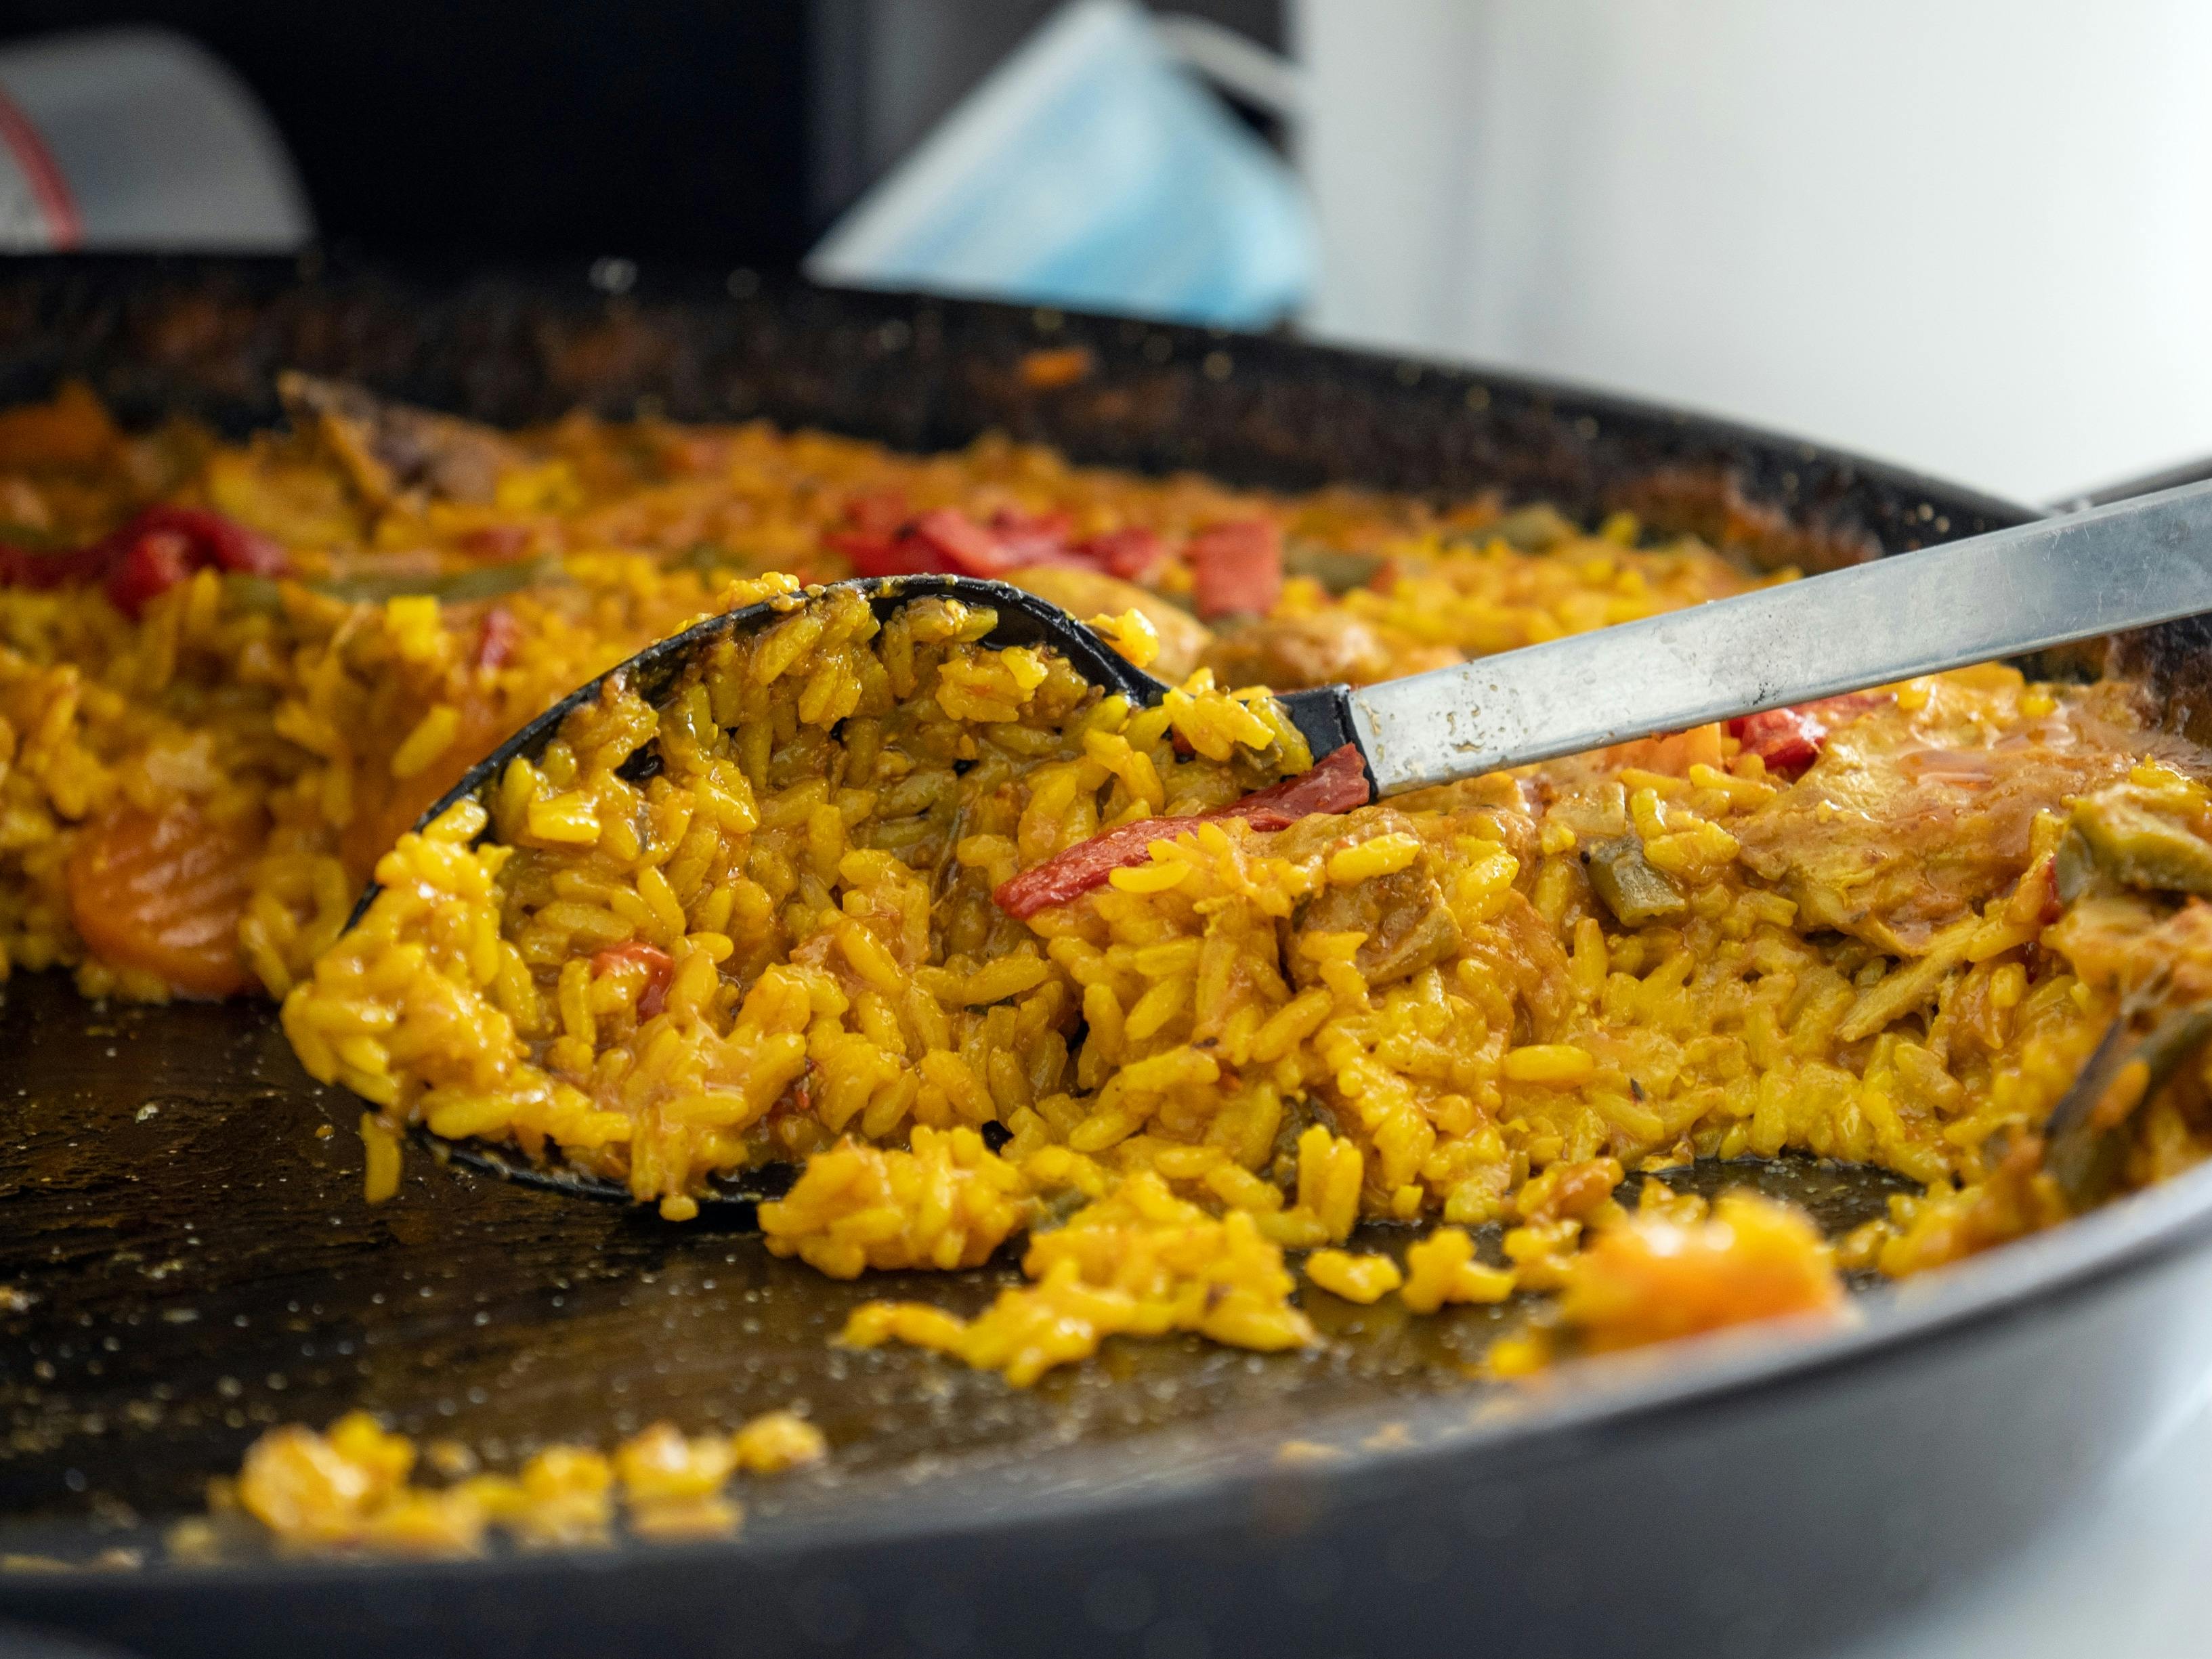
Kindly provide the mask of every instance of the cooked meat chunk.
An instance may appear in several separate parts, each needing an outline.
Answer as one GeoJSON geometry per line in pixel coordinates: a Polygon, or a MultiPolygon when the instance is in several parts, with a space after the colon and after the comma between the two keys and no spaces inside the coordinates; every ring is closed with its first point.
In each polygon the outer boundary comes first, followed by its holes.
{"type": "Polygon", "coordinates": [[[364,496],[376,505],[403,491],[421,490],[434,499],[483,504],[493,501],[500,474],[524,459],[515,444],[496,431],[455,417],[385,401],[361,386],[288,372],[279,377],[279,395],[296,428],[316,434],[330,448],[364,496]]]}
{"type": "MultiPolygon", "coordinates": [[[[1295,923],[1298,933],[1364,933],[1368,936],[1352,960],[1371,988],[1395,982],[1456,954],[1462,943],[1459,925],[1443,898],[1425,848],[1401,870],[1346,884],[1333,884],[1304,904],[1295,923]]],[[[1345,819],[1330,817],[1307,820],[1316,827],[1302,835],[1303,824],[1282,832],[1278,848],[1310,852],[1319,842],[1336,852],[1382,836],[1412,835],[1412,823],[1401,814],[1385,810],[1358,813],[1348,832],[1345,819]]],[[[1289,964],[1294,981],[1302,988],[1317,982],[1317,964],[1294,948],[1289,964]]]]}
{"type": "Polygon", "coordinates": [[[1735,829],[1744,861],[1756,874],[1778,884],[1801,909],[1800,927],[1835,929],[1901,956],[1919,955],[1940,930],[2008,890],[2027,869],[2034,817],[2124,775],[2131,762],[2116,732],[2095,714],[2075,708],[2029,723],[1993,744],[1972,724],[1945,720],[1940,696],[1920,718],[1863,720],[1836,731],[1818,762],[1794,785],[1735,829]]]}

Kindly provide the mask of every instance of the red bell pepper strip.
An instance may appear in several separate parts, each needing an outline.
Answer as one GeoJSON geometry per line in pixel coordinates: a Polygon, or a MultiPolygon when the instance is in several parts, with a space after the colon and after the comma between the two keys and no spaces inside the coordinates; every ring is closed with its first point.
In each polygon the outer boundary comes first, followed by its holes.
{"type": "Polygon", "coordinates": [[[600,951],[592,957],[590,966],[594,977],[632,963],[641,965],[647,971],[647,978],[636,999],[635,1013],[641,1022],[652,1018],[662,1012],[673,972],[673,958],[665,951],[649,944],[633,941],[600,951]]]}
{"type": "Polygon", "coordinates": [[[1021,919],[1069,901],[1105,883],[1114,870],[1145,862],[1152,842],[1185,834],[1203,819],[1242,818],[1261,831],[1279,830],[1313,813],[1342,813],[1368,804],[1371,792],[1357,745],[1345,744],[1301,775],[1200,814],[1179,817],[1152,817],[1123,825],[1079,842],[999,885],[994,900],[1006,914],[1021,919]]]}
{"type": "Polygon", "coordinates": [[[1204,620],[1241,612],[1267,614],[1280,596],[1284,580],[1282,540],[1279,526],[1266,520],[1249,520],[1213,524],[1193,536],[1184,550],[1194,580],[1194,596],[1198,614],[1204,620]]]}
{"type": "Polygon", "coordinates": [[[942,562],[940,568],[974,577],[996,578],[1017,569],[1043,564],[1083,564],[1067,546],[1068,519],[1061,514],[1029,514],[1000,508],[986,525],[956,508],[935,508],[917,517],[906,532],[933,550],[942,562]]]}
{"type": "Polygon", "coordinates": [[[1207,817],[1231,817],[1243,818],[1262,831],[1279,830],[1312,814],[1347,812],[1370,803],[1372,793],[1360,752],[1355,744],[1346,744],[1322,758],[1311,769],[1201,815],[1207,817]]]}
{"type": "Polygon", "coordinates": [[[1002,507],[985,523],[955,507],[936,507],[910,517],[886,518],[895,507],[902,512],[902,498],[860,497],[847,506],[852,528],[826,534],[825,544],[846,556],[860,576],[883,576],[916,574],[949,574],[995,579],[1021,568],[1048,564],[1097,569],[1128,580],[1148,574],[1164,558],[1165,548],[1155,532],[1140,527],[1114,532],[1070,544],[1071,522],[1063,513],[1030,514],[1002,507]]]}
{"type": "Polygon", "coordinates": [[[1091,537],[1071,549],[1077,560],[1103,569],[1106,574],[1124,580],[1142,581],[1152,574],[1166,557],[1166,545],[1158,532],[1143,526],[1130,526],[1091,537]]]}
{"type": "Polygon", "coordinates": [[[203,562],[227,573],[278,576],[289,572],[289,561],[283,550],[270,538],[215,513],[189,507],[158,505],[145,509],[125,528],[125,534],[161,531],[180,534],[192,543],[203,562]]]}
{"type": "Polygon", "coordinates": [[[124,614],[136,620],[153,599],[190,577],[199,566],[198,550],[191,539],[179,531],[157,528],[143,530],[123,541],[121,553],[106,576],[102,587],[112,603],[124,614]]]}
{"type": "Polygon", "coordinates": [[[1856,693],[1841,696],[1791,708],[1778,708],[1729,720],[1727,729],[1746,752],[1759,756],[1769,773],[1792,780],[1815,763],[1832,730],[1856,714],[1890,700],[1885,694],[1856,693]]]}
{"type": "Polygon", "coordinates": [[[994,577],[1013,567],[1009,555],[995,532],[957,508],[939,507],[921,514],[908,527],[904,534],[921,543],[935,555],[939,568],[971,576],[994,577]]]}
{"type": "Polygon", "coordinates": [[[264,537],[210,511],[179,506],[158,505],[147,508],[110,535],[76,549],[41,554],[15,547],[0,547],[0,582],[41,589],[100,582],[116,607],[135,620],[150,599],[202,568],[270,576],[285,574],[289,565],[283,549],[264,537]]]}
{"type": "Polygon", "coordinates": [[[981,524],[957,508],[941,507],[926,511],[889,531],[865,528],[828,535],[827,543],[851,560],[856,573],[866,577],[915,574],[952,574],[993,578],[1025,563],[1038,562],[1036,556],[1025,556],[995,528],[981,524]]]}
{"type": "Polygon", "coordinates": [[[849,499],[846,505],[846,518],[854,531],[888,538],[894,535],[913,516],[903,491],[896,488],[860,493],[849,499]]]}

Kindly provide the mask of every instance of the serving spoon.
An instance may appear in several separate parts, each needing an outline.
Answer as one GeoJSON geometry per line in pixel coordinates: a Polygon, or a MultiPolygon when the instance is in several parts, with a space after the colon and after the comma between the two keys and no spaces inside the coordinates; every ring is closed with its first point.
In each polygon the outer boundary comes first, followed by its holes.
{"type": "MultiPolygon", "coordinates": [[[[1351,744],[1364,764],[1372,799],[1623,742],[2212,611],[2212,483],[2197,483],[2000,531],[1375,685],[1329,685],[1285,694],[1280,700],[1319,759],[1351,744]]],[[[945,597],[997,613],[988,644],[1049,646],[1101,690],[1155,704],[1170,688],[1114,653],[1095,632],[1050,603],[1006,583],[956,575],[906,575],[850,580],[884,618],[920,598],[945,597]]],[[[689,665],[720,640],[774,624],[804,601],[789,595],[710,618],[653,646],[555,704],[501,744],[425,814],[418,827],[496,781],[514,757],[538,758],[569,714],[618,675],[648,703],[658,703],[689,665]]],[[[418,1127],[416,1134],[438,1153],[508,1177],[594,1197],[629,1199],[618,1183],[477,1143],[445,1142],[418,1127]]],[[[714,1196],[747,1202],[780,1189],[758,1170],[724,1182],[714,1196]]],[[[353,915],[356,923],[378,890],[372,884],[353,915]]]]}

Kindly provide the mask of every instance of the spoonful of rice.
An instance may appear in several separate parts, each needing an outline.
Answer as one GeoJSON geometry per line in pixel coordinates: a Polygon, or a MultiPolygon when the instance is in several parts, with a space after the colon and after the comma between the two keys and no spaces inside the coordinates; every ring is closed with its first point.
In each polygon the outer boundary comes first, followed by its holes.
{"type": "MultiPolygon", "coordinates": [[[[1018,587],[963,576],[903,575],[774,592],[659,642],[546,710],[480,763],[382,861],[345,934],[285,1003],[285,1028],[311,1072],[352,1088],[451,1156],[565,1190],[655,1201],[682,1219],[707,1200],[770,1194],[817,1151],[967,1129],[978,1148],[1030,1133],[1090,1157],[1164,1117],[1213,1142],[1246,1134],[1261,1159],[1285,1108],[1268,1083],[1354,973],[1370,988],[1451,959],[1462,936],[1411,833],[1351,826],[1301,865],[1256,843],[1405,793],[1718,721],[1779,775],[1809,764],[1824,734],[1820,700],[2212,610],[2212,485],[2197,485],[1902,556],[1391,682],[1275,694],[1153,679],[1137,613],[1084,623],[1018,587]],[[1253,916],[1251,938],[1218,946],[1228,926],[1150,927],[1135,910],[1185,885],[1199,857],[1253,916]],[[1330,882],[1374,887],[1367,908],[1277,961],[1278,927],[1311,910],[1330,882]],[[1091,893],[1133,912],[1110,950],[1080,916],[1091,893]],[[1125,999],[1105,965],[1111,964],[1153,988],[1125,999]]],[[[983,1205],[981,1154],[959,1153],[961,1201],[983,1205]]],[[[1624,923],[1643,901],[1590,878],[1624,923]]],[[[951,1249],[953,1266],[992,1231],[979,1221],[951,1249]]],[[[886,1191],[878,1209],[892,1219],[922,1200],[886,1191]]]]}

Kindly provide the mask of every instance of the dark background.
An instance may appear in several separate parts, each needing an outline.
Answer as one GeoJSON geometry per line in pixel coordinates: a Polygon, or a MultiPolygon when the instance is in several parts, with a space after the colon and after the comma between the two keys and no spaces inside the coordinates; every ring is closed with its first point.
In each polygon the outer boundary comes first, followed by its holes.
{"type": "MultiPolygon", "coordinates": [[[[326,241],[360,251],[547,256],[615,254],[784,265],[792,264],[836,215],[1046,14],[1054,0],[537,0],[526,4],[425,0],[11,0],[0,12],[0,41],[70,27],[154,23],[190,34],[228,61],[261,97],[290,146],[326,241]]],[[[1207,15],[1273,46],[1281,44],[1281,0],[1179,0],[1167,9],[1207,15]]]]}

